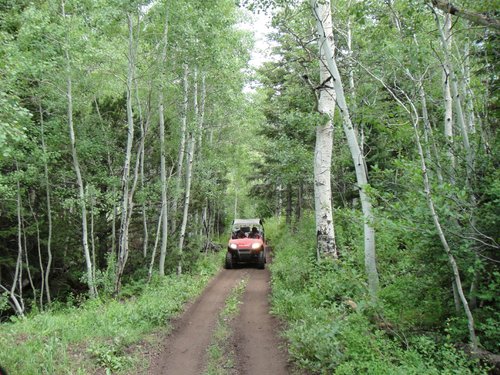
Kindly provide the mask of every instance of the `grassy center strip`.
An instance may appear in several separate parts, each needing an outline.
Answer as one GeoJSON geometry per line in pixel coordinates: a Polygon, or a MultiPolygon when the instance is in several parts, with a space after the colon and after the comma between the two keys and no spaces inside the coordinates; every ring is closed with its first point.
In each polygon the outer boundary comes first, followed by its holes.
{"type": "Polygon", "coordinates": [[[208,361],[206,370],[203,375],[225,375],[234,373],[235,361],[235,356],[229,340],[231,333],[230,323],[239,313],[242,296],[246,288],[248,281],[248,275],[246,275],[233,289],[225,302],[225,306],[221,311],[218,318],[218,323],[213,335],[211,344],[208,348],[208,361]]]}

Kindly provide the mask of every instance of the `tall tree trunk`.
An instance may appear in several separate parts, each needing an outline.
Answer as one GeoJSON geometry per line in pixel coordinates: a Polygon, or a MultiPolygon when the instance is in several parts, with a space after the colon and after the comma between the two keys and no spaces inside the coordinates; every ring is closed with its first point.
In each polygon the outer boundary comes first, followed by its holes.
{"type": "Polygon", "coordinates": [[[424,190],[431,215],[435,226],[444,249],[446,253],[453,272],[454,281],[468,321],[469,336],[473,351],[477,351],[478,346],[477,338],[475,333],[474,320],[464,293],[458,267],[453,254],[443,231],[439,217],[435,209],[434,203],[431,190],[431,185],[427,173],[427,169],[423,150],[418,129],[418,113],[412,102],[410,102],[413,113],[412,119],[416,142],[421,164],[424,186],[424,190]]]}
{"type": "Polygon", "coordinates": [[[151,259],[148,271],[148,283],[150,282],[152,277],[155,260],[160,235],[163,216],[163,211],[161,208],[160,213],[158,220],[155,241],[151,255],[151,259]]]}
{"type": "Polygon", "coordinates": [[[50,284],[49,285],[50,278],[50,274],[52,263],[52,251],[51,247],[52,237],[52,213],[51,196],[49,178],[47,154],[47,150],[45,142],[44,125],[44,121],[43,112],[41,104],[39,104],[40,123],[41,129],[41,138],[43,155],[44,167],[44,180],[46,187],[46,194],[47,216],[48,223],[47,248],[47,263],[44,280],[47,303],[50,307],[51,303],[50,284]]]}
{"type": "Polygon", "coordinates": [[[132,152],[132,148],[134,139],[134,124],[132,104],[132,95],[135,66],[135,49],[134,45],[132,17],[128,13],[127,18],[128,22],[129,38],[128,62],[127,83],[126,91],[127,95],[126,99],[128,132],[126,151],[122,179],[122,203],[121,222],[119,243],[115,287],[115,293],[119,293],[121,286],[121,281],[128,256],[129,248],[129,211],[130,193],[129,189],[130,179],[130,168],[132,152]]]}
{"type": "Polygon", "coordinates": [[[429,147],[432,147],[433,152],[436,166],[436,174],[438,178],[439,183],[442,184],[443,182],[443,178],[442,169],[436,145],[434,141],[433,133],[431,125],[429,118],[427,106],[427,101],[422,79],[418,82],[419,90],[419,94],[421,102],[422,114],[422,118],[424,123],[424,127],[425,141],[429,146],[426,150],[427,157],[430,162],[432,159],[431,153],[429,147]]]}
{"type": "Polygon", "coordinates": [[[178,198],[180,194],[183,170],[185,148],[186,146],[186,135],[187,121],[189,98],[189,83],[188,78],[189,72],[189,68],[187,64],[184,64],[183,85],[183,102],[181,120],[181,129],[180,140],[177,163],[177,170],[176,188],[173,200],[172,207],[172,229],[173,231],[177,229],[176,219],[178,215],[178,198]]]}
{"type": "Polygon", "coordinates": [[[40,287],[40,296],[39,300],[40,308],[43,312],[44,306],[44,301],[43,303],[45,285],[44,283],[45,277],[45,273],[41,249],[40,228],[38,219],[36,213],[35,213],[30,199],[28,199],[28,203],[30,208],[31,214],[33,218],[35,223],[37,243],[37,248],[39,264],[41,276],[40,275],[41,280],[40,287]]]}
{"type": "Polygon", "coordinates": [[[23,253],[22,238],[22,228],[21,207],[21,203],[20,184],[17,180],[17,209],[18,231],[18,255],[16,263],[16,267],[14,276],[10,292],[10,297],[14,305],[15,310],[17,315],[24,317],[24,302],[22,296],[22,257],[23,253]],[[20,296],[19,301],[15,295],[16,285],[18,285],[19,289],[20,296]]]}
{"type": "MultiPolygon", "coordinates": [[[[88,236],[87,213],[85,198],[85,189],[83,179],[81,173],[80,165],[76,147],[76,142],[73,121],[73,106],[71,61],[68,46],[69,41],[66,39],[66,44],[63,48],[66,62],[66,77],[67,89],[66,93],[68,106],[67,108],[68,124],[73,165],[76,175],[79,194],[79,204],[81,209],[82,231],[82,242],[85,260],[86,261],[87,283],[89,290],[89,294],[93,299],[96,295],[95,284],[93,277],[93,265],[91,259],[88,241],[88,236]]],[[[65,7],[65,2],[62,0],[62,14],[64,19],[66,18],[65,7]]],[[[70,35],[68,31],[66,35],[70,35]]]]}
{"type": "MultiPolygon", "coordinates": [[[[177,273],[179,276],[182,272],[182,257],[189,212],[190,196],[191,192],[192,170],[195,150],[196,142],[194,131],[190,131],[188,139],[188,147],[186,171],[186,178],[184,200],[184,205],[182,221],[180,232],[178,251],[179,257],[177,269],[177,273]]],[[[198,93],[197,70],[195,68],[194,75],[193,103],[194,109],[194,115],[196,120],[199,121],[198,93]]]]}
{"type": "Polygon", "coordinates": [[[322,119],[324,123],[316,126],[316,140],[314,156],[314,180],[315,214],[317,242],[317,256],[328,255],[336,258],[338,254],[336,244],[332,208],[331,177],[331,168],[333,144],[333,120],[335,105],[335,93],[331,86],[332,78],[326,59],[325,44],[329,50],[333,50],[333,33],[329,0],[325,1],[311,0],[311,6],[318,23],[318,31],[321,23],[322,34],[318,41],[320,53],[320,86],[318,102],[318,112],[324,115],[322,119]]]}
{"type": "MultiPolygon", "coordinates": [[[[447,147],[446,150],[450,167],[449,173],[452,184],[454,184],[456,166],[453,145],[454,140],[453,133],[453,100],[451,95],[450,68],[447,60],[443,67],[443,82],[444,104],[445,109],[444,128],[444,134],[447,147]]],[[[444,39],[443,50],[445,50],[445,55],[448,56],[451,48],[451,15],[447,14],[445,17],[444,28],[443,32],[445,37],[444,39]]]]}
{"type": "Polygon", "coordinates": [[[359,146],[355,130],[353,127],[346,101],[343,87],[333,51],[333,40],[331,40],[331,33],[325,29],[324,22],[328,20],[331,24],[330,6],[328,1],[323,5],[319,4],[319,0],[311,0],[311,4],[317,27],[317,31],[319,35],[319,41],[321,50],[324,55],[324,59],[331,77],[329,80],[333,86],[336,96],[336,104],[338,105],[343,121],[343,126],[355,168],[360,197],[364,219],[364,237],[365,259],[365,267],[368,279],[368,287],[373,303],[377,298],[379,280],[376,265],[375,236],[375,231],[373,225],[374,220],[371,200],[366,191],[368,184],[368,175],[364,158],[359,146]]]}
{"type": "Polygon", "coordinates": [[[473,179],[474,161],[474,156],[473,151],[470,145],[468,131],[464,116],[458,88],[457,80],[452,63],[451,56],[451,52],[448,48],[446,31],[448,28],[445,24],[452,21],[446,21],[443,28],[440,25],[439,17],[435,11],[434,14],[442,45],[445,58],[445,65],[449,75],[451,93],[453,98],[453,102],[455,110],[457,124],[461,132],[463,145],[465,150],[466,158],[466,170],[469,183],[472,177],[473,179]]]}
{"type": "Polygon", "coordinates": [[[160,148],[160,164],[161,186],[161,208],[162,234],[160,254],[159,271],[161,276],[165,276],[165,262],[167,250],[168,238],[168,212],[167,189],[166,164],[165,128],[164,113],[164,106],[163,91],[164,87],[163,82],[165,79],[164,74],[164,66],[166,62],[168,27],[168,13],[165,22],[162,46],[162,52],[160,62],[161,77],[162,77],[159,89],[159,126],[160,148]]]}

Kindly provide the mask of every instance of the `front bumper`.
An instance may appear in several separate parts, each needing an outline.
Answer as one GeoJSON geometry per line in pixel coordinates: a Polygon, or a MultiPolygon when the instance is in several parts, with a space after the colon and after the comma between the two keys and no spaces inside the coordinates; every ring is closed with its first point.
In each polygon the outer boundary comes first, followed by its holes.
{"type": "Polygon", "coordinates": [[[231,253],[234,261],[239,262],[257,262],[259,258],[260,253],[264,251],[263,249],[258,249],[254,250],[250,249],[228,249],[229,253],[231,253]]]}

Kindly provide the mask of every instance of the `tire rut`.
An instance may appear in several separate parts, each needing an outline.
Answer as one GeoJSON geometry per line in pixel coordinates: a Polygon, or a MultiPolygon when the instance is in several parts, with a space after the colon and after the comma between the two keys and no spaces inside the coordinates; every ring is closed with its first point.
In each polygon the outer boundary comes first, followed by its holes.
{"type": "Polygon", "coordinates": [[[203,293],[186,311],[178,320],[174,322],[174,327],[171,333],[162,344],[159,355],[152,360],[147,374],[156,374],[189,375],[202,374],[206,364],[207,356],[206,351],[211,341],[212,334],[215,328],[220,310],[224,307],[225,301],[238,279],[244,278],[244,274],[223,269],[219,274],[208,286],[203,293]]]}
{"type": "Polygon", "coordinates": [[[250,277],[243,297],[239,316],[233,321],[233,347],[236,359],[236,370],[239,375],[285,375],[292,372],[287,360],[287,354],[282,350],[283,344],[276,333],[279,326],[278,320],[269,314],[270,270],[247,269],[250,277]]]}

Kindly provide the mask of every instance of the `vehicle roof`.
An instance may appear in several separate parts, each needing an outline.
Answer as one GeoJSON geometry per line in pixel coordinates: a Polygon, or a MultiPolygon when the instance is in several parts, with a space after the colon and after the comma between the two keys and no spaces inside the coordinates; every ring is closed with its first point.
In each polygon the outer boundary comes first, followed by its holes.
{"type": "Polygon", "coordinates": [[[253,218],[255,219],[234,219],[233,221],[233,225],[246,226],[258,225],[262,226],[262,220],[258,218],[253,218]]]}

